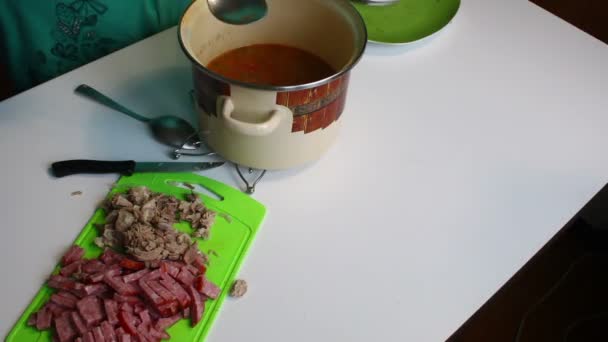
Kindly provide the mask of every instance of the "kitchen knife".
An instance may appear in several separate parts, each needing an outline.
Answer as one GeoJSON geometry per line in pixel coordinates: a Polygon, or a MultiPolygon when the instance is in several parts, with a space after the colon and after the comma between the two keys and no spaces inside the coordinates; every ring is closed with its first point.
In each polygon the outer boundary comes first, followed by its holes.
{"type": "Polygon", "coordinates": [[[87,160],[68,160],[53,163],[51,167],[52,174],[56,177],[62,177],[75,174],[94,174],[117,173],[128,176],[136,172],[188,172],[203,171],[221,166],[226,162],[136,162],[131,160],[125,161],[109,161],[87,160]]]}

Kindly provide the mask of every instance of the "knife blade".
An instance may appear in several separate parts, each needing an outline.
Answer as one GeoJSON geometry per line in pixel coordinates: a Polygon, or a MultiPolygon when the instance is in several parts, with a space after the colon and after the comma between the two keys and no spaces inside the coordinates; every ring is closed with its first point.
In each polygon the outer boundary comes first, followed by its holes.
{"type": "Polygon", "coordinates": [[[128,176],[136,172],[190,172],[203,171],[221,166],[226,162],[137,162],[132,160],[120,161],[81,160],[67,160],[53,163],[51,167],[52,174],[58,178],[76,174],[94,174],[117,173],[128,176]]]}

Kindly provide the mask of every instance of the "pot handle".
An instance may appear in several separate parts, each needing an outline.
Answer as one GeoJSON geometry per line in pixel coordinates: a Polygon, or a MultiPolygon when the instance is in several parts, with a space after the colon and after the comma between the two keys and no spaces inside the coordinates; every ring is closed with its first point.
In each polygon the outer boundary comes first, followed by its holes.
{"type": "Polygon", "coordinates": [[[250,123],[239,120],[232,117],[232,113],[235,111],[234,102],[228,97],[224,97],[221,102],[220,113],[229,129],[242,134],[252,136],[267,136],[274,132],[279,126],[282,120],[281,116],[285,114],[291,115],[291,112],[287,113],[281,113],[289,111],[287,110],[289,109],[278,106],[271,111],[269,117],[266,121],[258,123],[250,123]]]}

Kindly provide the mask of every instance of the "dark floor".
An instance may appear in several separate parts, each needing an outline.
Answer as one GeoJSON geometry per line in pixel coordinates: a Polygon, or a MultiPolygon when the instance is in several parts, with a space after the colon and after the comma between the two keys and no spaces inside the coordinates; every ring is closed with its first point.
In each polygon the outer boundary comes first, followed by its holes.
{"type": "Polygon", "coordinates": [[[543,8],[602,41],[608,44],[608,0],[529,0],[543,8]]]}

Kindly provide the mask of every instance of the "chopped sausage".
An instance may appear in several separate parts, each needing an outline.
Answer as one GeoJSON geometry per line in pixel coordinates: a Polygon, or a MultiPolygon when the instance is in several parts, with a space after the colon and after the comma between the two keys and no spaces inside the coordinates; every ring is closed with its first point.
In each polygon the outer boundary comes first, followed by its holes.
{"type": "Polygon", "coordinates": [[[70,317],[74,326],[78,332],[79,335],[85,335],[88,331],[86,324],[82,318],[82,317],[77,311],[73,311],[69,314],[71,315],[70,317]]]}
{"type": "Polygon", "coordinates": [[[61,262],[62,260],[62,265],[65,266],[70,264],[81,259],[84,255],[84,251],[81,247],[74,245],[73,244],[63,256],[61,262]]]}
{"type": "Polygon", "coordinates": [[[114,325],[118,324],[118,303],[115,301],[111,299],[105,299],[104,302],[104,307],[107,319],[107,320],[110,324],[114,325]]]}
{"type": "Polygon", "coordinates": [[[104,318],[104,314],[102,308],[101,303],[99,298],[94,296],[88,296],[77,302],[77,307],[80,314],[83,318],[87,325],[92,326],[100,322],[104,318]]]}
{"type": "Polygon", "coordinates": [[[65,311],[61,316],[55,318],[54,322],[56,331],[60,342],[67,342],[72,340],[76,336],[76,332],[71,322],[70,313],[65,311]]]}
{"type": "Polygon", "coordinates": [[[188,287],[188,292],[192,299],[191,310],[190,309],[191,317],[191,322],[192,326],[196,326],[201,319],[204,312],[205,306],[204,300],[198,292],[192,286],[188,287]]]}
{"type": "Polygon", "coordinates": [[[111,342],[115,342],[117,341],[114,329],[112,325],[107,321],[103,321],[100,326],[101,326],[102,331],[105,338],[105,341],[111,342]]]}

